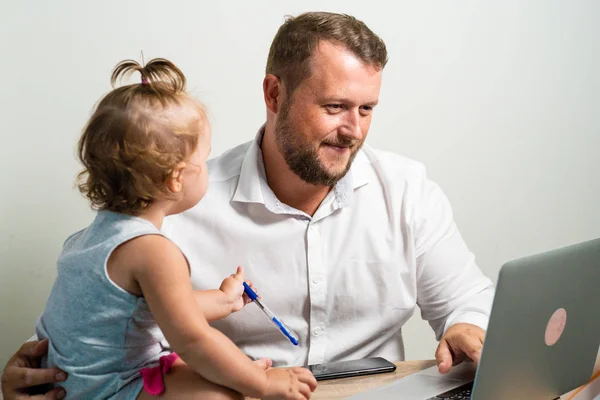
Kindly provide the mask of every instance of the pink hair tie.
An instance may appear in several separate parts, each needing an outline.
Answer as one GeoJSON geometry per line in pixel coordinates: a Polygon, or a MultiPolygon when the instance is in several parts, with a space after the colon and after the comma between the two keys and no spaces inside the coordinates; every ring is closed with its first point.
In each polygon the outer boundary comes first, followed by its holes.
{"type": "Polygon", "coordinates": [[[144,85],[149,83],[148,79],[144,77],[142,77],[141,83],[144,85]]]}

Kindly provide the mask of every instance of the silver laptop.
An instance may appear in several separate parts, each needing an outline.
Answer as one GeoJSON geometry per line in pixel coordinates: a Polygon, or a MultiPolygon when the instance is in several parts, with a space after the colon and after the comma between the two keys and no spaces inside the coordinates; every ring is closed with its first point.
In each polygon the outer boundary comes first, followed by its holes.
{"type": "Polygon", "coordinates": [[[501,268],[481,359],[477,370],[472,362],[453,367],[449,375],[440,375],[434,367],[406,377],[388,386],[367,391],[352,397],[354,399],[457,399],[492,400],[501,399],[552,400],[584,384],[590,379],[600,344],[600,238],[509,262],[501,268]]]}

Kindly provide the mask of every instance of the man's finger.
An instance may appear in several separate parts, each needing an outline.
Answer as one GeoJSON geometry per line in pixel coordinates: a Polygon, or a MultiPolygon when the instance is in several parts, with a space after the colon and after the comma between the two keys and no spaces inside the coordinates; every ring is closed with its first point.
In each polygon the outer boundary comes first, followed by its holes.
{"type": "Polygon", "coordinates": [[[26,367],[31,366],[30,359],[35,359],[40,357],[46,354],[48,349],[48,340],[44,340],[42,341],[33,341],[24,343],[15,354],[11,357],[7,363],[7,366],[26,367]]]}
{"type": "Polygon", "coordinates": [[[13,388],[18,389],[27,388],[33,386],[64,381],[66,378],[66,373],[55,368],[49,369],[40,369],[24,368],[8,367],[4,373],[7,381],[10,382],[13,388]]]}
{"type": "Polygon", "coordinates": [[[453,349],[455,354],[461,352],[476,363],[478,363],[481,355],[481,351],[483,346],[481,339],[475,335],[463,334],[458,337],[454,345],[459,347],[453,349]]]}
{"type": "Polygon", "coordinates": [[[30,396],[23,397],[23,400],[61,400],[65,398],[66,394],[65,390],[61,388],[56,388],[51,391],[45,394],[40,395],[30,396]]]}
{"type": "Polygon", "coordinates": [[[29,344],[33,344],[27,347],[27,350],[25,350],[26,356],[36,358],[46,355],[48,351],[48,340],[44,338],[44,340],[25,343],[22,348],[29,343],[29,344]]]}
{"type": "Polygon", "coordinates": [[[436,361],[438,368],[439,373],[444,374],[450,371],[453,364],[453,357],[447,342],[445,339],[442,339],[439,344],[435,354],[436,361]]]}

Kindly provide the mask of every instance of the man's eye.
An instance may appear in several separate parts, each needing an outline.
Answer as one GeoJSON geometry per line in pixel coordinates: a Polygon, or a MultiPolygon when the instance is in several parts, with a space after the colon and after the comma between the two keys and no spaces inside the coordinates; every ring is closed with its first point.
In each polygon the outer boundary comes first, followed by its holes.
{"type": "Polygon", "coordinates": [[[362,115],[366,115],[370,114],[373,110],[373,107],[371,106],[364,106],[360,108],[360,111],[362,115]]]}
{"type": "Polygon", "coordinates": [[[342,109],[342,105],[340,104],[330,104],[326,105],[327,108],[333,110],[338,110],[342,109]]]}

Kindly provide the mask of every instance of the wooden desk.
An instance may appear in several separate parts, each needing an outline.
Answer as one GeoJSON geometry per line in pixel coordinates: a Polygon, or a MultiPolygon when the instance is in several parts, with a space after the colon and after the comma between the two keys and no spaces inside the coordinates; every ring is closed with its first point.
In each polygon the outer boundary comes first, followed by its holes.
{"type": "Polygon", "coordinates": [[[360,377],[337,379],[320,381],[316,390],[311,398],[316,400],[331,399],[342,399],[366,390],[391,383],[396,380],[405,376],[436,365],[435,360],[427,360],[425,361],[414,361],[396,362],[397,369],[392,373],[385,373],[360,377]]]}

